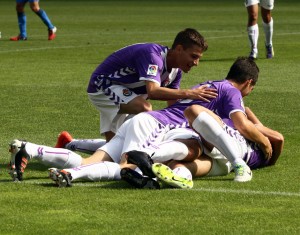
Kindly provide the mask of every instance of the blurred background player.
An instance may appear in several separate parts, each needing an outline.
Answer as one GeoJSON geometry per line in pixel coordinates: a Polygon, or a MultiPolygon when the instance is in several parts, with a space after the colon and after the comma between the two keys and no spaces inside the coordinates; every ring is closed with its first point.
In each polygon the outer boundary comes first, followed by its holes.
{"type": "Polygon", "coordinates": [[[265,35],[266,58],[270,59],[274,57],[274,53],[272,41],[273,33],[273,19],[271,15],[271,11],[274,6],[274,0],[245,0],[245,5],[247,9],[248,15],[248,21],[247,28],[248,34],[251,50],[249,57],[255,60],[258,56],[258,48],[259,28],[257,23],[258,19],[258,15],[259,5],[261,9],[262,22],[265,35]]]}
{"type": "Polygon", "coordinates": [[[56,33],[57,29],[51,22],[46,13],[43,9],[40,8],[39,4],[39,0],[16,0],[16,8],[20,33],[18,36],[12,37],[9,39],[12,41],[27,40],[26,21],[26,16],[24,10],[25,5],[28,1],[32,11],[38,15],[47,27],[48,29],[48,40],[53,40],[56,36],[55,32],[56,33]]]}

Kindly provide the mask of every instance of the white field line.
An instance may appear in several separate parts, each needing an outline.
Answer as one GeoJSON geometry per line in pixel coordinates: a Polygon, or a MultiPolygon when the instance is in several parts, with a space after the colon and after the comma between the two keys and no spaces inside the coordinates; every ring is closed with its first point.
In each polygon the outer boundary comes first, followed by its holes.
{"type": "MultiPolygon", "coordinates": [[[[32,51],[48,50],[59,49],[66,49],[90,47],[94,45],[87,44],[85,45],[81,45],[67,46],[49,47],[31,48],[22,49],[6,50],[2,50],[1,49],[0,54],[5,53],[17,52],[32,51]]],[[[210,37],[206,37],[207,40],[212,39],[234,38],[246,37],[245,36],[245,34],[241,34],[239,35],[232,35],[222,36],[210,37]]],[[[275,35],[277,36],[296,35],[299,35],[300,33],[300,32],[292,32],[288,33],[279,33],[275,35]]],[[[165,42],[170,42],[170,40],[161,40],[159,41],[160,43],[165,42]]],[[[116,45],[113,43],[107,43],[103,45],[116,45]]],[[[11,42],[14,43],[16,42],[11,42]]]]}
{"type": "MultiPolygon", "coordinates": [[[[247,190],[240,190],[221,188],[193,188],[195,189],[183,190],[187,192],[190,191],[198,191],[215,193],[236,194],[258,195],[267,196],[274,196],[293,197],[300,197],[300,191],[299,193],[295,192],[291,192],[271,191],[267,191],[247,190]]],[[[73,186],[74,188],[79,187],[95,187],[95,188],[99,187],[103,187],[104,186],[96,183],[88,183],[74,182],[73,186]]],[[[24,182],[20,182],[20,184],[42,185],[48,185],[50,184],[54,186],[55,185],[51,182],[42,182],[26,181],[22,181],[24,182]]],[[[182,189],[163,189],[166,190],[181,190],[182,192],[182,189]]],[[[104,188],[110,188],[105,185],[104,188]]]]}

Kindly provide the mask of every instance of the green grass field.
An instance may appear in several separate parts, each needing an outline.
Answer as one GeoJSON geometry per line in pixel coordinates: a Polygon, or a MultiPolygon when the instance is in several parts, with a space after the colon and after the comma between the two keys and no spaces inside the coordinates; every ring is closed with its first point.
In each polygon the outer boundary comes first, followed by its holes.
{"type": "MultiPolygon", "coordinates": [[[[77,138],[99,138],[99,116],[87,99],[86,88],[90,75],[99,63],[109,54],[120,47],[139,42],[155,42],[170,46],[177,32],[187,27],[197,28],[207,39],[209,47],[198,67],[184,76],[183,88],[187,88],[199,82],[210,79],[221,79],[225,77],[230,66],[237,56],[248,55],[249,49],[246,28],[247,15],[242,1],[227,0],[173,1],[147,1],[139,0],[133,1],[45,0],[40,3],[58,29],[55,41],[47,41],[47,30],[38,17],[27,6],[28,42],[10,42],[8,37],[18,35],[17,17],[15,11],[15,1],[0,0],[0,30],[2,34],[0,41],[0,134],[0,234],[300,234],[300,149],[299,101],[300,95],[300,2],[295,0],[277,1],[273,13],[275,59],[267,60],[264,55],[264,35],[260,20],[259,58],[256,62],[260,68],[260,79],[253,93],[244,102],[253,109],[265,125],[281,132],[285,137],[285,148],[276,166],[255,171],[251,183],[233,183],[233,174],[222,177],[196,179],[192,190],[167,189],[156,191],[132,189],[124,182],[74,182],[74,187],[60,189],[53,186],[47,175],[47,167],[31,160],[24,174],[25,180],[20,183],[12,182],[7,172],[8,154],[8,143],[15,138],[25,139],[31,142],[53,146],[60,131],[67,130],[77,138]]],[[[155,110],[164,107],[164,102],[153,102],[155,110]]]]}

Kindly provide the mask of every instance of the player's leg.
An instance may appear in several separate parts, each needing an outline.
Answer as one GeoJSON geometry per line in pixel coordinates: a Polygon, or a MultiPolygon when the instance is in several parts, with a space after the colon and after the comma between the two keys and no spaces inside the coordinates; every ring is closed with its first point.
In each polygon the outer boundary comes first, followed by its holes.
{"type": "Polygon", "coordinates": [[[12,41],[27,40],[27,36],[26,23],[27,19],[25,14],[24,9],[26,2],[25,0],[17,0],[16,3],[16,7],[18,23],[20,33],[18,36],[12,37],[9,39],[12,41]]]}
{"type": "Polygon", "coordinates": [[[252,179],[252,174],[250,169],[247,165],[243,158],[247,151],[246,141],[242,136],[230,135],[226,128],[225,124],[220,120],[218,116],[211,111],[201,106],[193,105],[186,109],[184,113],[190,124],[205,140],[217,148],[232,164],[235,170],[236,175],[235,180],[240,182],[249,181],[252,179]]]}
{"type": "Polygon", "coordinates": [[[213,161],[210,157],[203,155],[201,155],[201,156],[193,161],[189,162],[175,161],[171,161],[168,165],[174,172],[182,177],[189,178],[201,177],[205,176],[209,173],[212,168],[213,161]],[[189,170],[187,172],[186,168],[187,169],[189,170]]]}
{"type": "Polygon", "coordinates": [[[256,0],[250,0],[246,1],[245,5],[247,9],[248,16],[247,29],[249,42],[251,50],[249,57],[256,59],[258,55],[258,46],[259,28],[257,23],[258,17],[258,8],[259,10],[258,2],[260,1],[256,0]]]}
{"type": "Polygon", "coordinates": [[[36,13],[47,27],[48,31],[48,38],[49,40],[53,40],[56,36],[55,32],[56,34],[57,29],[51,22],[49,18],[44,10],[40,8],[39,4],[39,0],[30,0],[30,7],[32,11],[36,13]]]}
{"type": "Polygon", "coordinates": [[[271,13],[272,8],[273,10],[274,4],[274,0],[262,0],[261,3],[261,14],[263,22],[263,27],[265,35],[265,40],[266,54],[266,58],[268,58],[269,59],[274,57],[274,52],[272,38],[273,40],[273,19],[271,13]]]}
{"type": "Polygon", "coordinates": [[[190,129],[182,128],[179,128],[168,131],[164,136],[163,141],[157,144],[153,149],[154,153],[150,155],[154,162],[166,162],[170,160],[177,160],[192,161],[198,157],[202,154],[203,147],[200,138],[199,140],[199,135],[190,129]]]}
{"type": "Polygon", "coordinates": [[[83,165],[78,167],[72,168],[66,168],[61,170],[54,168],[49,168],[49,177],[60,187],[68,187],[72,186],[72,181],[78,179],[96,182],[106,180],[121,180],[120,171],[121,169],[119,164],[117,163],[106,161],[96,163],[87,165],[83,165]]]}
{"type": "Polygon", "coordinates": [[[119,85],[112,85],[101,91],[96,94],[90,92],[88,95],[91,102],[100,113],[100,133],[105,135],[107,141],[109,141],[115,134],[118,129],[123,123],[126,119],[129,114],[136,114],[140,112],[147,111],[151,110],[151,105],[141,96],[136,94],[127,88],[123,86],[119,85]]]}
{"type": "Polygon", "coordinates": [[[90,157],[82,159],[81,166],[69,169],[63,169],[49,168],[49,177],[60,187],[68,187],[72,185],[72,181],[76,179],[82,179],[94,181],[107,180],[118,180],[121,178],[120,173],[121,166],[120,165],[120,160],[124,139],[124,135],[127,131],[126,123],[124,123],[117,132],[115,136],[107,143],[100,148],[93,154],[90,157]]]}
{"type": "Polygon", "coordinates": [[[10,145],[11,158],[10,160],[11,170],[11,174],[14,180],[22,180],[22,176],[25,169],[28,163],[32,159],[36,159],[45,165],[50,166],[54,166],[59,168],[72,167],[76,167],[81,165],[82,161],[82,157],[79,155],[71,151],[66,149],[54,148],[42,145],[33,144],[33,143],[16,140],[13,140],[10,145]]]}
{"type": "Polygon", "coordinates": [[[102,139],[76,139],[71,136],[71,134],[66,131],[62,131],[58,136],[56,145],[54,146],[57,148],[65,148],[73,151],[77,151],[89,154],[93,154],[95,151],[101,147],[106,144],[106,140],[102,139]]]}
{"type": "MultiPolygon", "coordinates": [[[[120,171],[121,167],[119,163],[121,161],[120,157],[122,152],[122,148],[124,144],[124,139],[127,132],[128,134],[128,125],[131,120],[127,120],[119,129],[114,137],[107,143],[99,149],[91,156],[82,160],[82,166],[71,169],[66,169],[60,170],[52,168],[49,173],[50,178],[60,187],[71,186],[72,180],[79,179],[83,179],[95,181],[104,180],[118,180],[121,178],[120,171]]],[[[129,176],[126,172],[125,177],[129,176]]],[[[125,166],[128,167],[128,165],[125,166]]]]}
{"type": "Polygon", "coordinates": [[[161,142],[167,130],[167,128],[150,115],[146,113],[141,113],[128,120],[126,123],[128,122],[128,130],[125,134],[124,142],[123,146],[122,153],[123,160],[127,161],[128,163],[137,165],[140,168],[144,175],[146,175],[152,178],[155,177],[152,172],[151,168],[153,161],[149,156],[153,154],[153,150],[158,143],[161,142]]]}

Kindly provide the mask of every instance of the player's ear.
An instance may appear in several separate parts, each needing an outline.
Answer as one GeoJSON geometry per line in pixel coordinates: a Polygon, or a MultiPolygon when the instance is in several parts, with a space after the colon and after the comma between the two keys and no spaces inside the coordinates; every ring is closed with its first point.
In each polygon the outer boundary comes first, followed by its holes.
{"type": "Polygon", "coordinates": [[[253,79],[249,79],[248,82],[249,85],[253,85],[253,79]]]}
{"type": "Polygon", "coordinates": [[[177,44],[179,45],[176,45],[175,49],[178,53],[179,52],[183,51],[184,48],[183,47],[181,44],[177,44]]]}

